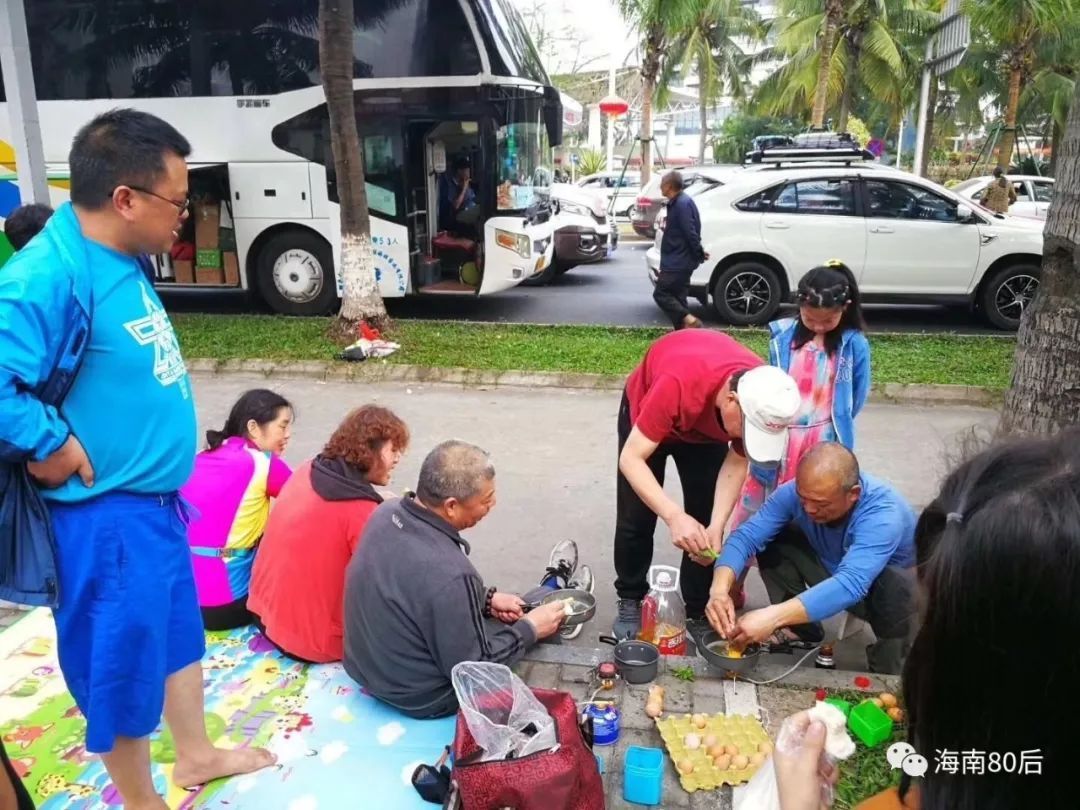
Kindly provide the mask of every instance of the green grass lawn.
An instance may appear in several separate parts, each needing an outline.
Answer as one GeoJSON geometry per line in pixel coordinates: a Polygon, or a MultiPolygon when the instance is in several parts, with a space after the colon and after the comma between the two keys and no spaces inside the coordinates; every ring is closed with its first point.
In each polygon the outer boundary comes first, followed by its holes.
{"type": "MultiPolygon", "coordinates": [[[[625,375],[638,363],[650,343],[666,331],[661,329],[584,326],[538,326],[403,320],[395,321],[390,338],[403,346],[388,362],[437,367],[456,367],[480,370],[574,372],[625,375]]],[[[1001,390],[1008,386],[1015,344],[1011,339],[938,335],[881,335],[871,337],[874,382],[972,385],[1001,390]]],[[[334,360],[339,350],[326,336],[327,320],[260,316],[181,314],[173,316],[186,358],[294,360],[334,360]]],[[[764,357],[767,351],[766,336],[762,330],[731,330],[732,335],[764,357]]]]}

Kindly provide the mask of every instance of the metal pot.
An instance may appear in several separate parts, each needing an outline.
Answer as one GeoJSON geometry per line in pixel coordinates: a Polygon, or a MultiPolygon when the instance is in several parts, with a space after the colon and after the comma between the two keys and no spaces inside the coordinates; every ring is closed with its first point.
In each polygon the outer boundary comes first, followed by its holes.
{"type": "Polygon", "coordinates": [[[573,613],[566,618],[563,626],[572,627],[588,622],[595,616],[597,603],[594,595],[586,591],[578,589],[560,589],[552,592],[541,600],[540,604],[544,605],[557,601],[568,599],[573,599],[576,606],[583,606],[583,609],[573,613]]]}
{"type": "Polygon", "coordinates": [[[603,643],[615,645],[614,658],[620,677],[629,684],[643,684],[651,682],[656,678],[658,671],[658,664],[660,656],[659,649],[651,643],[630,639],[620,641],[610,636],[602,636],[598,639],[603,643]]]}

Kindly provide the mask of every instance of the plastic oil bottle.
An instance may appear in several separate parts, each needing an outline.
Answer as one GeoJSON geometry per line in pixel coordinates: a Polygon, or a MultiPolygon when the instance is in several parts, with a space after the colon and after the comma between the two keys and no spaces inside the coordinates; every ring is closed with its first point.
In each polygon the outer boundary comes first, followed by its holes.
{"type": "Polygon", "coordinates": [[[656,645],[662,655],[687,655],[685,606],[679,590],[679,569],[667,566],[652,566],[649,572],[650,591],[642,602],[640,639],[656,645]]]}

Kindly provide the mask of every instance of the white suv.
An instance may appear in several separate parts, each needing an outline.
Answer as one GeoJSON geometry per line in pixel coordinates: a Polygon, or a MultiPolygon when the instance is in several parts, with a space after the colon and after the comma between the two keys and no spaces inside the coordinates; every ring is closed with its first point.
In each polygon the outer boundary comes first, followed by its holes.
{"type": "MultiPolygon", "coordinates": [[[[1014,330],[1038,287],[1042,257],[1042,221],[990,214],[933,182],[877,164],[864,166],[856,164],[766,168],[747,172],[695,197],[702,220],[703,245],[710,258],[692,273],[691,292],[706,303],[710,294],[715,308],[723,320],[739,326],[768,323],[807,270],[830,259],[840,259],[854,271],[864,302],[974,305],[996,328],[1014,330]]],[[[650,276],[655,283],[666,211],[661,213],[655,245],[646,254],[650,276]]]]}

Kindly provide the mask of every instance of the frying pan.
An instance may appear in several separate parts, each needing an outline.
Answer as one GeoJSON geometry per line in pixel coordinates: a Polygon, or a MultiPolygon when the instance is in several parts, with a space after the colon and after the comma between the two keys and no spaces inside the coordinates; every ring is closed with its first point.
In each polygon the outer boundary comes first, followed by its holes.
{"type": "Polygon", "coordinates": [[[564,626],[573,627],[589,621],[595,616],[596,608],[596,600],[593,594],[583,590],[575,589],[559,589],[547,594],[538,602],[526,605],[524,609],[526,613],[540,606],[572,598],[576,604],[585,605],[586,609],[573,613],[565,619],[564,626]]]}
{"type": "Polygon", "coordinates": [[[742,675],[749,675],[756,667],[767,650],[760,645],[754,644],[747,647],[740,658],[732,658],[710,649],[715,645],[722,649],[726,649],[727,641],[714,630],[709,630],[702,635],[698,650],[700,654],[707,662],[711,666],[727,674],[742,675]]]}

